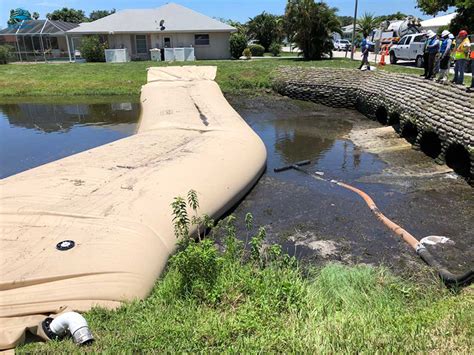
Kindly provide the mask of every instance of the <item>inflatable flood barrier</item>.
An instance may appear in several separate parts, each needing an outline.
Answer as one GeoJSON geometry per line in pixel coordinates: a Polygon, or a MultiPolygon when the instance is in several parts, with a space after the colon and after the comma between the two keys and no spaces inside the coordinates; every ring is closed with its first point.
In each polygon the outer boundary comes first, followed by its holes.
{"type": "Polygon", "coordinates": [[[199,213],[218,217],[243,197],[257,180],[265,168],[266,152],[263,142],[231,107],[214,81],[216,67],[175,67],[149,68],[148,83],[143,86],[141,94],[142,111],[137,134],[0,180],[0,349],[12,348],[23,341],[26,330],[41,335],[40,324],[46,316],[67,310],[85,311],[94,306],[113,308],[125,301],[147,296],[175,248],[176,239],[174,235],[170,204],[175,196],[184,196],[191,188],[197,191],[200,204],[199,213]],[[57,244],[67,240],[74,241],[74,248],[58,251],[57,244]]]}

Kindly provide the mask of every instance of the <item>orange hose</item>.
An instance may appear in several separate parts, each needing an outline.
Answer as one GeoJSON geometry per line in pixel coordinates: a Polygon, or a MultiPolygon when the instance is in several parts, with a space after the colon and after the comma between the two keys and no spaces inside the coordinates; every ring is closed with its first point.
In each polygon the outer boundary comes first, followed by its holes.
{"type": "Polygon", "coordinates": [[[370,209],[376,216],[380,221],[384,223],[387,227],[402,238],[406,242],[416,251],[419,243],[419,242],[414,236],[404,229],[386,217],[378,208],[375,203],[370,196],[363,191],[352,186],[341,182],[337,182],[338,185],[343,187],[356,193],[364,200],[370,209]]]}

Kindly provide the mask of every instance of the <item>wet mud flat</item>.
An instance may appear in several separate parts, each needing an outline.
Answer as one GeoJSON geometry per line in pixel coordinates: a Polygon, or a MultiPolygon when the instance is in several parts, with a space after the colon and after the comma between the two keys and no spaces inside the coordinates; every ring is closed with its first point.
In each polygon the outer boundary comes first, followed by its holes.
{"type": "Polygon", "coordinates": [[[333,184],[315,180],[304,174],[293,170],[274,174],[273,168],[310,158],[312,164],[304,168],[308,171],[324,173],[324,177],[346,182],[367,192],[385,215],[414,235],[418,240],[429,235],[448,236],[453,242],[428,248],[454,273],[471,269],[474,256],[472,245],[474,240],[474,189],[444,165],[438,165],[422,152],[414,150],[406,140],[399,138],[392,127],[385,127],[367,118],[354,110],[329,108],[325,106],[271,95],[259,97],[231,96],[227,98],[232,105],[263,140],[268,152],[267,170],[258,183],[236,208],[234,212],[238,219],[238,230],[244,231],[244,217],[247,212],[253,213],[255,226],[265,226],[267,233],[267,243],[280,243],[289,254],[295,255],[306,265],[322,265],[328,262],[341,262],[347,264],[362,263],[387,266],[396,273],[415,274],[425,265],[411,248],[379,222],[358,195],[333,184]]]}

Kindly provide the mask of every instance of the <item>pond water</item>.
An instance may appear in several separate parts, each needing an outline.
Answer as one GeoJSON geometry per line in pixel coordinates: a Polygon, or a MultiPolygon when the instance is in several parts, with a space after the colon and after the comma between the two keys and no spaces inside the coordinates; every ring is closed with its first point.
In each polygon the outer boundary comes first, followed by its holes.
{"type": "Polygon", "coordinates": [[[333,262],[385,265],[402,274],[416,274],[425,266],[415,252],[377,220],[359,196],[337,185],[316,180],[295,170],[275,173],[274,168],[309,159],[312,164],[302,167],[309,173],[319,172],[326,178],[346,182],[367,192],[375,201],[381,211],[419,239],[429,235],[448,236],[455,243],[431,249],[440,261],[456,272],[464,271],[472,267],[474,234],[473,215],[474,195],[471,187],[461,178],[439,166],[421,152],[415,151],[389,127],[384,127],[353,110],[329,108],[325,106],[285,99],[229,97],[233,106],[264,141],[268,153],[267,170],[258,183],[233,212],[239,222],[237,228],[240,235],[247,235],[244,219],[247,212],[253,213],[255,226],[264,226],[267,233],[267,243],[280,243],[285,251],[312,265],[333,262]],[[380,154],[375,154],[363,145],[377,145],[380,154]],[[389,139],[379,135],[382,131],[394,137],[389,139]]]}
{"type": "Polygon", "coordinates": [[[96,98],[92,104],[89,99],[75,99],[75,103],[20,103],[0,104],[0,178],[4,178],[28,169],[74,154],[132,135],[135,131],[140,111],[140,106],[137,98],[96,98]]]}

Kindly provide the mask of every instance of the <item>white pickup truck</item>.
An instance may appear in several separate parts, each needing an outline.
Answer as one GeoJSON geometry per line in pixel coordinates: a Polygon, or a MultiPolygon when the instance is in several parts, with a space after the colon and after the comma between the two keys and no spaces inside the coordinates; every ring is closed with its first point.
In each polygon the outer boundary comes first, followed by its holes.
{"type": "Polygon", "coordinates": [[[423,67],[423,54],[424,44],[427,38],[426,34],[420,33],[416,33],[403,36],[398,43],[391,46],[389,51],[390,59],[390,64],[396,64],[398,60],[414,60],[417,67],[423,67]]]}

